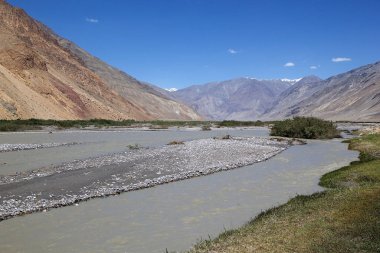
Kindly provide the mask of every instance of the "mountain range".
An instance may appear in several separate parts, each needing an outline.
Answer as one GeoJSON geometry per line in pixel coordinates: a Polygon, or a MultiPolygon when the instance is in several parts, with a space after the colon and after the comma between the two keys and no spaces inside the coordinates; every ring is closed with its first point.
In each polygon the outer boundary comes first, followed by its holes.
{"type": "Polygon", "coordinates": [[[273,99],[278,96],[284,91],[291,86],[293,82],[278,80],[259,80],[252,78],[239,78],[226,81],[209,83],[202,85],[196,85],[169,93],[172,97],[192,107],[193,109],[206,118],[216,120],[230,119],[239,120],[249,120],[256,119],[272,105],[273,99]]]}
{"type": "Polygon", "coordinates": [[[199,120],[203,119],[222,120],[274,120],[299,116],[314,116],[332,120],[367,121],[380,121],[380,61],[323,80],[315,76],[309,76],[296,80],[285,79],[263,80],[246,77],[192,86],[178,90],[173,88],[166,90],[149,83],[142,82],[90,54],[70,41],[59,36],[46,26],[30,17],[21,9],[13,7],[4,0],[0,0],[0,119],[26,119],[30,118],[53,119],[87,119],[94,118],[151,120],[155,119],[172,120],[199,120]]]}
{"type": "Polygon", "coordinates": [[[301,115],[313,116],[333,120],[368,121],[380,121],[380,62],[376,62],[329,78],[325,80],[321,80],[316,77],[308,77],[303,79],[281,94],[276,100],[274,105],[260,116],[264,119],[279,119],[301,115]]]}
{"type": "Polygon", "coordinates": [[[323,80],[315,76],[308,76],[293,82],[285,79],[275,80],[259,80],[252,78],[240,78],[226,81],[209,83],[202,85],[194,85],[187,88],[171,92],[170,96],[185,103],[206,118],[217,120],[227,119],[232,120],[276,120],[298,116],[313,116],[331,120],[366,121],[380,121],[380,61],[323,80]]]}
{"type": "Polygon", "coordinates": [[[0,0],[0,118],[5,119],[29,118],[56,119],[83,119],[96,118],[119,119],[137,119],[141,120],[160,119],[195,120],[201,117],[190,108],[168,97],[147,85],[91,55],[73,43],[60,37],[44,25],[30,17],[21,9],[13,7],[3,0],[0,0]]]}

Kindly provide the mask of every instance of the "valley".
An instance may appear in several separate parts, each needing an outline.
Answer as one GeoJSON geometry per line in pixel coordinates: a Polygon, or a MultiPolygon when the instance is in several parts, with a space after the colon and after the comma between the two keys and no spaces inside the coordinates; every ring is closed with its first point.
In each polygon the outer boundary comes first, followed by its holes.
{"type": "Polygon", "coordinates": [[[323,252],[374,253],[380,250],[379,194],[380,124],[380,35],[378,31],[380,1],[351,1],[343,4],[338,1],[229,1],[162,1],[130,0],[96,1],[0,0],[0,253],[90,252],[167,253],[172,252],[211,253],[290,252],[308,253],[323,252]]]}

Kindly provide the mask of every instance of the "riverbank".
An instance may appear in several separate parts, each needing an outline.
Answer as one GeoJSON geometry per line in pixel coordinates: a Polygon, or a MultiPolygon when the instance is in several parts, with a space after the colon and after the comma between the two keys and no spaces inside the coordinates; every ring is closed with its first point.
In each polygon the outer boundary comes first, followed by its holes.
{"type": "Polygon", "coordinates": [[[155,148],[145,148],[137,146],[130,146],[130,151],[66,163],[62,165],[42,168],[9,175],[0,175],[0,220],[37,211],[45,211],[49,209],[69,205],[92,198],[118,194],[122,192],[135,190],[175,181],[209,174],[224,170],[233,169],[266,160],[286,149],[294,141],[285,139],[279,139],[273,140],[268,138],[250,137],[231,137],[227,138],[212,138],[189,141],[174,145],[167,145],[155,148]]]}
{"type": "Polygon", "coordinates": [[[57,131],[64,129],[98,129],[107,128],[105,129],[114,128],[147,128],[153,130],[158,130],[167,129],[170,127],[180,127],[191,128],[198,127],[204,130],[210,130],[210,127],[220,128],[221,127],[244,127],[267,126],[274,122],[250,121],[235,121],[231,120],[221,121],[187,121],[165,120],[139,121],[130,119],[128,120],[117,120],[119,121],[102,119],[78,120],[55,120],[33,119],[27,119],[23,120],[19,119],[20,120],[0,120],[0,132],[18,131],[39,130],[57,131]]]}
{"type": "Polygon", "coordinates": [[[297,196],[284,205],[263,212],[244,226],[234,230],[229,230],[221,234],[215,239],[200,241],[190,252],[288,252],[379,252],[380,244],[380,134],[363,135],[360,139],[351,139],[349,148],[360,151],[360,161],[324,175],[320,181],[320,186],[327,187],[326,191],[307,196],[297,196]]]}

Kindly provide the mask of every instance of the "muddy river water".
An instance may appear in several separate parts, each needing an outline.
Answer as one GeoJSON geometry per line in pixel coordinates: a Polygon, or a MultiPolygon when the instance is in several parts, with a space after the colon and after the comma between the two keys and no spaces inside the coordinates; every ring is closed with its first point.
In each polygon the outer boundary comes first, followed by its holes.
{"type": "MultiPolygon", "coordinates": [[[[151,188],[125,193],[116,196],[93,199],[75,206],[70,206],[13,218],[0,222],[0,252],[143,252],[183,251],[191,247],[198,239],[212,237],[227,229],[240,226],[263,210],[284,203],[290,198],[298,194],[309,194],[323,189],[318,186],[319,177],[325,173],[343,166],[357,158],[357,152],[347,150],[347,145],[338,140],[311,141],[306,145],[295,145],[266,161],[231,170],[162,185],[151,188]]],[[[143,146],[156,146],[163,145],[173,140],[190,140],[230,134],[234,136],[268,136],[268,131],[262,128],[246,130],[184,131],[180,130],[160,131],[86,131],[61,132],[51,134],[43,133],[17,133],[0,135],[0,143],[61,143],[78,142],[78,145],[12,152],[0,153],[0,174],[7,174],[94,156],[126,150],[127,145],[136,143],[143,146]]]]}

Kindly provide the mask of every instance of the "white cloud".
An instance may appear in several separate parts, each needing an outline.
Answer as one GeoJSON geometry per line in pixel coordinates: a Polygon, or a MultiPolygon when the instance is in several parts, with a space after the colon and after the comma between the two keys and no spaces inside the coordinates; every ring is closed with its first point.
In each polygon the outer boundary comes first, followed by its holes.
{"type": "Polygon", "coordinates": [[[291,62],[286,62],[288,63],[284,64],[284,67],[294,67],[295,65],[295,63],[291,62]]]}
{"type": "Polygon", "coordinates": [[[98,19],[90,18],[86,18],[86,20],[85,18],[86,22],[93,23],[97,23],[100,21],[98,19]]]}
{"type": "Polygon", "coordinates": [[[313,65],[309,67],[310,69],[314,70],[318,69],[318,66],[313,65]]]}
{"type": "Polygon", "coordinates": [[[333,61],[331,62],[343,62],[352,61],[352,59],[351,58],[343,57],[338,57],[330,59],[333,61]]]}
{"type": "Polygon", "coordinates": [[[237,50],[230,48],[229,47],[228,52],[231,54],[236,54],[239,52],[237,50]]]}

